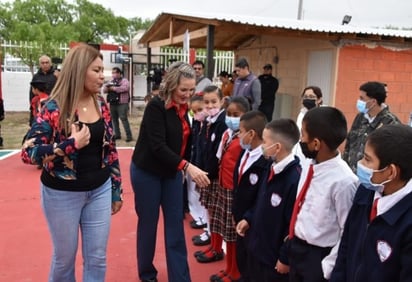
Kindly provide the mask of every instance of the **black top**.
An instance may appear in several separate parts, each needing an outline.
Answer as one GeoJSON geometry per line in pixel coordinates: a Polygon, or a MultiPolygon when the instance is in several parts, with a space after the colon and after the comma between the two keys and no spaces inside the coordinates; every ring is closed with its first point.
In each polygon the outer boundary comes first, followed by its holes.
{"type": "MultiPolygon", "coordinates": [[[[166,109],[164,101],[155,96],[147,105],[145,109],[138,137],[132,157],[132,161],[137,167],[160,177],[166,177],[171,178],[175,176],[178,170],[178,166],[182,159],[180,154],[183,138],[183,132],[182,123],[174,107],[166,109]]],[[[190,136],[186,148],[185,159],[189,159],[191,147],[191,139],[190,136]]]]}
{"type": "Polygon", "coordinates": [[[69,191],[89,191],[99,187],[109,178],[110,174],[108,167],[104,168],[101,167],[103,152],[104,122],[100,119],[93,123],[81,123],[79,127],[87,125],[89,127],[91,136],[89,144],[81,149],[79,151],[77,163],[77,180],[64,180],[56,178],[51,175],[44,170],[41,176],[41,180],[43,184],[53,189],[69,191]]]}
{"type": "Polygon", "coordinates": [[[275,96],[279,86],[279,82],[277,78],[276,78],[271,75],[261,75],[257,78],[259,78],[261,85],[261,104],[267,103],[269,104],[273,104],[275,100],[275,96]]]}

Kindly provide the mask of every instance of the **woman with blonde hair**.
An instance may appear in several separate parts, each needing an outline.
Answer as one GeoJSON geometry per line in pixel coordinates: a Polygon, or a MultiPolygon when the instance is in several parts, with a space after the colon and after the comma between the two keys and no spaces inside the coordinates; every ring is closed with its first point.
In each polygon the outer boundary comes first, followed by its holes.
{"type": "Polygon", "coordinates": [[[159,216],[159,208],[162,208],[164,220],[164,231],[168,277],[168,282],[186,282],[191,281],[187,259],[187,252],[183,224],[183,173],[188,173],[195,183],[201,187],[205,187],[210,183],[206,173],[186,160],[190,151],[190,127],[187,118],[188,102],[196,87],[196,76],[192,66],[181,62],[176,62],[170,66],[160,88],[160,97],[154,97],[146,106],[130,167],[131,179],[135,197],[135,209],[138,216],[137,235],[137,254],[139,278],[144,282],[157,282],[157,271],[153,263],[156,244],[156,235],[159,216]]]}
{"type": "Polygon", "coordinates": [[[22,148],[22,159],[25,163],[42,165],[41,184],[41,202],[53,243],[53,253],[49,281],[75,281],[75,260],[78,247],[78,235],[80,230],[82,244],[83,266],[83,282],[105,281],[106,268],[106,251],[109,233],[111,216],[119,211],[122,205],[121,192],[121,180],[118,157],[113,138],[113,131],[108,106],[99,94],[104,80],[102,56],[98,50],[85,44],[81,44],[70,50],[64,61],[62,71],[50,97],[33,123],[28,133],[22,148]]]}

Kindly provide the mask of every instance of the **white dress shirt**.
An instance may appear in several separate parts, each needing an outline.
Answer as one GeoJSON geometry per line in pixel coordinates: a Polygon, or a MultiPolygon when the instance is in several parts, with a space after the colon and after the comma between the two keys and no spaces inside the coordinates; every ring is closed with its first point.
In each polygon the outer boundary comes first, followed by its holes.
{"type": "MultiPolygon", "coordinates": [[[[309,244],[321,247],[333,247],[330,254],[323,259],[322,266],[325,278],[329,279],[335,263],[340,240],[343,231],[346,218],[353,202],[354,195],[358,186],[358,178],[349,167],[346,162],[342,160],[339,153],[337,156],[329,160],[314,165],[314,174],[300,211],[297,217],[295,228],[295,235],[301,239],[307,241],[309,244]]],[[[301,177],[298,188],[299,193],[306,178],[309,166],[303,164],[301,177]]]]}
{"type": "Polygon", "coordinates": [[[377,205],[377,216],[383,214],[388,211],[395,205],[411,192],[412,192],[412,180],[409,180],[405,186],[394,193],[388,195],[382,196],[380,192],[375,192],[375,194],[374,199],[379,198],[377,205]]]}
{"type": "Polygon", "coordinates": [[[243,155],[241,159],[240,164],[238,170],[239,176],[241,167],[243,170],[243,174],[247,171],[250,166],[259,159],[262,154],[262,150],[260,145],[254,149],[250,151],[246,151],[243,155]],[[242,168],[242,165],[248,153],[249,153],[248,159],[247,159],[245,164],[242,168]]]}

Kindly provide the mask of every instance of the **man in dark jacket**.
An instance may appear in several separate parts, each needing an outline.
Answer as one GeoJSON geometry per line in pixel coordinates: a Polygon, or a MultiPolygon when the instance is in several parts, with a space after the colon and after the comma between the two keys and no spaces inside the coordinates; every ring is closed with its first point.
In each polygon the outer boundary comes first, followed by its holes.
{"type": "Polygon", "coordinates": [[[261,103],[259,107],[260,111],[265,114],[265,115],[269,123],[272,119],[275,103],[275,96],[278,89],[279,85],[278,79],[272,75],[272,64],[266,64],[263,68],[263,74],[258,77],[261,85],[261,103]]]}
{"type": "MultiPolygon", "coordinates": [[[[39,69],[36,74],[35,73],[31,81],[40,81],[45,83],[45,93],[50,94],[57,80],[57,76],[55,74],[55,70],[52,66],[51,59],[46,55],[42,55],[39,59],[39,69]]],[[[33,97],[35,97],[30,86],[29,99],[30,105],[33,97]]],[[[30,115],[29,124],[30,126],[33,120],[32,110],[31,105],[30,107],[30,115]]]]}

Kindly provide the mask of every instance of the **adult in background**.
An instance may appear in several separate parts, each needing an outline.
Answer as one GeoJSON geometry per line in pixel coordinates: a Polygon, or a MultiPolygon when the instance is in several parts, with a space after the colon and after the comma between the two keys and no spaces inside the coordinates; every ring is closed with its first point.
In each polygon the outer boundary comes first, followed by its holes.
{"type": "Polygon", "coordinates": [[[380,82],[373,81],[364,83],[360,87],[359,98],[356,105],[359,113],[356,116],[347,137],[345,147],[342,158],[348,163],[352,170],[356,173],[358,160],[362,159],[366,140],[368,135],[376,129],[388,124],[397,124],[401,122],[399,120],[394,114],[390,112],[388,107],[385,103],[387,94],[386,93],[385,85],[380,82]]]}
{"type": "Polygon", "coordinates": [[[226,71],[221,71],[219,74],[219,78],[221,82],[221,92],[222,90],[223,97],[230,97],[232,94],[234,85],[230,78],[229,73],[226,71]]]}
{"type": "Polygon", "coordinates": [[[196,85],[195,94],[200,95],[202,95],[202,93],[205,87],[210,85],[212,84],[211,80],[204,75],[204,67],[205,67],[203,62],[199,60],[196,60],[192,65],[194,70],[196,74],[196,85]]]}
{"type": "Polygon", "coordinates": [[[49,281],[75,281],[75,262],[79,239],[79,230],[81,235],[83,263],[83,282],[104,282],[106,270],[106,253],[110,227],[111,216],[119,211],[122,205],[121,194],[121,179],[118,157],[114,142],[109,110],[104,98],[98,95],[104,81],[102,56],[98,50],[86,44],[80,44],[69,51],[64,61],[64,67],[50,97],[33,123],[22,148],[22,160],[29,164],[42,164],[41,185],[41,202],[53,243],[53,253],[49,281]]]}
{"type": "MultiPolygon", "coordinates": [[[[45,84],[45,90],[44,92],[49,95],[51,92],[57,80],[58,75],[55,69],[53,68],[52,63],[50,57],[46,55],[42,55],[39,59],[39,68],[36,74],[35,73],[31,81],[35,81],[44,82],[45,84]]],[[[32,114],[33,112],[32,106],[31,106],[34,95],[32,91],[32,88],[30,87],[29,95],[30,109],[29,123],[30,127],[33,121],[34,117],[32,114]]]]}
{"type": "Polygon", "coordinates": [[[128,80],[122,76],[122,71],[117,67],[112,68],[112,79],[109,83],[105,85],[104,92],[108,93],[108,101],[110,104],[110,112],[112,117],[115,136],[115,139],[121,139],[121,133],[120,129],[119,120],[120,119],[123,125],[125,131],[126,137],[126,142],[132,141],[132,135],[128,118],[129,105],[130,99],[129,91],[130,85],[128,80]]]}
{"type": "Polygon", "coordinates": [[[238,76],[234,83],[234,87],[233,94],[234,97],[238,96],[242,96],[248,99],[251,106],[252,110],[258,110],[261,103],[261,84],[259,80],[255,75],[250,72],[249,65],[248,61],[244,58],[240,58],[235,65],[235,69],[238,76]]]}
{"type": "Polygon", "coordinates": [[[199,187],[206,187],[209,183],[208,174],[186,160],[184,156],[188,156],[191,148],[190,143],[190,126],[187,118],[188,102],[195,90],[196,82],[195,70],[188,63],[176,62],[171,65],[163,81],[159,97],[154,97],[146,106],[134,151],[130,168],[131,180],[135,197],[135,209],[138,217],[137,232],[137,257],[139,278],[144,282],[157,282],[157,270],[153,264],[153,260],[155,251],[157,226],[159,218],[159,207],[162,208],[164,220],[164,233],[168,274],[168,282],[186,282],[191,281],[187,259],[187,252],[183,224],[183,173],[187,173],[199,187]]]}
{"type": "Polygon", "coordinates": [[[279,85],[279,80],[272,75],[272,64],[266,64],[263,68],[263,74],[258,77],[261,85],[261,102],[259,108],[260,111],[265,114],[267,121],[269,122],[272,120],[275,103],[276,92],[277,92],[279,85]]]}

